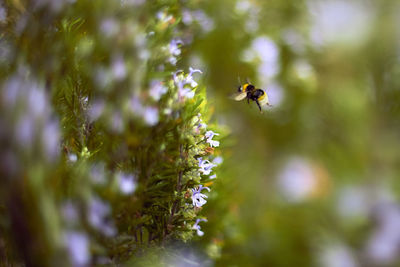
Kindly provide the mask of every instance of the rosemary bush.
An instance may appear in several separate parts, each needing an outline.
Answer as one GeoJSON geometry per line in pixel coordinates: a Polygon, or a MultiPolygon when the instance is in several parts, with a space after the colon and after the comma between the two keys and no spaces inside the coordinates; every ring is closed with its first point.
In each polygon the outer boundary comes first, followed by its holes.
{"type": "Polygon", "coordinates": [[[203,234],[200,227],[208,220],[201,211],[216,176],[213,169],[221,162],[217,126],[210,124],[210,108],[207,103],[205,89],[199,81],[202,71],[191,67],[181,70],[177,65],[185,45],[185,32],[194,25],[181,23],[181,11],[177,1],[112,1],[108,0],[50,1],[6,1],[1,7],[7,16],[1,21],[1,47],[3,56],[0,63],[1,90],[0,99],[1,182],[0,191],[1,223],[1,261],[6,264],[24,263],[29,266],[72,265],[77,266],[131,262],[149,247],[162,247],[174,241],[186,241],[203,234]]]}

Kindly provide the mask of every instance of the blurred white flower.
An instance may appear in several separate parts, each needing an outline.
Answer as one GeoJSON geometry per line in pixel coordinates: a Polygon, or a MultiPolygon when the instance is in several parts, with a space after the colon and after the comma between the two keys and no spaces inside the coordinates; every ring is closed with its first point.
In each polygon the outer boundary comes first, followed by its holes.
{"type": "Polygon", "coordinates": [[[189,25],[193,22],[193,18],[194,19],[192,14],[190,10],[186,9],[183,9],[182,14],[182,21],[185,25],[189,25]]]}
{"type": "Polygon", "coordinates": [[[118,180],[120,191],[124,194],[130,194],[134,192],[136,188],[137,184],[135,180],[135,179],[134,175],[122,173],[119,173],[118,176],[118,180]]]}
{"type": "Polygon", "coordinates": [[[106,171],[103,163],[99,163],[92,165],[90,172],[90,177],[92,182],[96,184],[103,185],[105,184],[106,180],[105,173],[106,171]]]}
{"type": "Polygon", "coordinates": [[[374,20],[375,13],[374,15],[372,6],[367,4],[362,1],[331,0],[327,1],[308,1],[308,8],[310,12],[312,21],[311,31],[311,40],[313,41],[314,45],[318,47],[325,44],[336,43],[344,43],[348,45],[355,44],[362,44],[368,35],[368,34],[371,29],[371,24],[374,20]]]}
{"type": "Polygon", "coordinates": [[[34,118],[33,118],[28,114],[24,114],[18,121],[16,127],[16,136],[17,142],[19,142],[22,148],[23,147],[31,147],[33,144],[35,136],[35,123],[34,118]]]}
{"type": "Polygon", "coordinates": [[[157,19],[161,20],[160,21],[160,22],[165,23],[169,22],[169,21],[174,18],[173,17],[172,15],[168,15],[165,11],[159,11],[156,15],[157,19]]]}
{"type": "Polygon", "coordinates": [[[221,164],[223,162],[223,158],[220,156],[218,156],[213,159],[213,163],[217,165],[221,164]]]}
{"type": "Polygon", "coordinates": [[[204,32],[207,33],[213,30],[215,26],[214,20],[210,17],[202,10],[196,10],[194,11],[193,12],[193,18],[197,21],[204,32]]]}
{"type": "Polygon", "coordinates": [[[253,40],[251,47],[245,50],[242,56],[242,60],[249,62],[259,60],[261,61],[258,70],[259,77],[265,82],[272,78],[279,73],[280,69],[279,52],[278,47],[273,40],[266,36],[261,36],[253,40]]]}
{"type": "Polygon", "coordinates": [[[127,72],[126,68],[126,64],[122,56],[120,55],[119,55],[115,57],[112,62],[112,67],[111,67],[114,78],[118,81],[119,81],[123,80],[126,76],[127,72]]]}
{"type": "Polygon", "coordinates": [[[170,42],[169,47],[169,51],[171,55],[176,56],[180,55],[181,53],[181,51],[180,46],[184,44],[183,43],[181,40],[177,39],[174,39],[170,42]]]}
{"type": "Polygon", "coordinates": [[[199,236],[203,236],[204,234],[203,230],[202,232],[201,229],[201,228],[199,224],[201,222],[207,222],[207,220],[205,219],[196,219],[196,221],[192,228],[197,231],[197,235],[199,236]]]}
{"type": "Polygon", "coordinates": [[[177,58],[175,56],[171,56],[168,58],[168,62],[172,65],[176,65],[177,61],[177,58]]]}
{"type": "Polygon", "coordinates": [[[281,192],[289,201],[298,202],[302,201],[309,197],[312,193],[316,186],[316,179],[314,175],[310,164],[305,160],[301,158],[293,158],[287,162],[278,177],[278,186],[281,192]]]}
{"type": "Polygon", "coordinates": [[[169,89],[165,86],[164,86],[162,82],[158,80],[153,80],[152,82],[151,80],[149,94],[155,101],[161,100],[160,99],[168,90],[169,89]]]}
{"type": "Polygon", "coordinates": [[[116,234],[116,230],[109,219],[111,210],[109,204],[96,197],[92,197],[90,200],[89,204],[88,219],[89,223],[95,228],[100,231],[105,235],[108,236],[112,236],[116,234]]]}
{"type": "Polygon", "coordinates": [[[340,244],[333,244],[335,245],[331,245],[324,248],[320,256],[321,266],[328,267],[355,267],[359,266],[351,250],[347,246],[340,244]]]}
{"type": "Polygon", "coordinates": [[[105,104],[103,100],[96,100],[89,106],[88,113],[89,118],[91,122],[96,121],[103,113],[105,108],[105,104]]]}
{"type": "Polygon", "coordinates": [[[290,46],[293,50],[294,51],[300,54],[301,54],[304,52],[305,48],[305,41],[303,37],[298,32],[293,29],[288,29],[282,32],[282,38],[285,43],[290,46]]]}
{"type": "Polygon", "coordinates": [[[115,111],[110,119],[111,129],[115,132],[119,133],[123,131],[124,127],[124,123],[121,113],[117,111],[115,111]]]}
{"type": "Polygon", "coordinates": [[[53,119],[46,122],[43,129],[42,136],[42,146],[44,147],[44,151],[46,154],[47,158],[49,161],[53,161],[59,157],[60,153],[60,143],[61,145],[60,136],[60,126],[58,121],[53,119]]]}
{"type": "Polygon", "coordinates": [[[340,190],[337,203],[338,214],[346,218],[353,217],[365,217],[368,215],[368,211],[370,206],[368,202],[369,197],[368,197],[367,193],[364,189],[359,186],[348,186],[341,189],[340,190]]]}
{"type": "Polygon", "coordinates": [[[1,4],[0,7],[0,23],[2,23],[6,21],[7,17],[7,11],[1,4]]]}
{"type": "Polygon", "coordinates": [[[153,126],[157,124],[159,120],[159,117],[158,108],[154,107],[146,107],[144,110],[144,112],[143,117],[146,124],[150,126],[153,126]]]}
{"type": "Polygon", "coordinates": [[[368,241],[366,251],[369,258],[379,265],[386,265],[394,262],[394,261],[398,256],[400,244],[400,207],[396,204],[387,203],[379,205],[377,211],[378,227],[374,231],[368,241]]]}
{"type": "Polygon", "coordinates": [[[86,234],[76,231],[65,231],[64,236],[65,244],[69,254],[71,262],[74,266],[87,266],[89,263],[90,259],[89,244],[89,240],[86,234]]]}
{"type": "Polygon", "coordinates": [[[120,27],[117,21],[113,18],[105,18],[107,19],[103,19],[100,23],[100,30],[103,34],[105,37],[109,38],[113,37],[119,32],[120,28],[120,27]]]}
{"type": "Polygon", "coordinates": [[[294,64],[294,69],[298,77],[302,79],[307,79],[314,76],[314,71],[312,66],[305,60],[296,60],[294,64]]]}
{"type": "Polygon", "coordinates": [[[76,162],[77,160],[78,159],[76,154],[71,153],[71,154],[68,155],[68,160],[71,162],[76,162]]]}
{"type": "Polygon", "coordinates": [[[71,223],[69,224],[77,223],[79,219],[79,216],[78,211],[74,204],[70,201],[67,201],[69,202],[64,203],[61,208],[63,217],[66,222],[71,223]]]}

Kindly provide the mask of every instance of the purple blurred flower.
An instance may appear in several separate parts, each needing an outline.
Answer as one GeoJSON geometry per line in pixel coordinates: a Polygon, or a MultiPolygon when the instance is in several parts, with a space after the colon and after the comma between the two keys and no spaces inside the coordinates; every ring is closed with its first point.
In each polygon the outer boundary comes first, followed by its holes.
{"type": "Polygon", "coordinates": [[[88,220],[91,225],[98,230],[100,230],[104,235],[108,236],[112,236],[116,234],[116,230],[110,221],[108,217],[110,216],[111,209],[108,203],[103,202],[102,200],[96,197],[94,197],[90,200],[89,207],[88,220]]]}
{"type": "Polygon", "coordinates": [[[89,241],[87,236],[83,233],[76,231],[68,231],[64,233],[64,241],[68,251],[73,266],[86,266],[89,262],[90,258],[89,247],[89,241]]]}
{"type": "Polygon", "coordinates": [[[158,80],[154,80],[150,83],[150,87],[149,94],[155,101],[158,101],[162,96],[163,95],[167,92],[168,88],[165,86],[164,86],[162,82],[158,80]]]}
{"type": "Polygon", "coordinates": [[[118,180],[120,191],[124,194],[130,194],[134,192],[136,188],[137,184],[133,175],[122,173],[121,172],[118,176],[118,180]]]}
{"type": "Polygon", "coordinates": [[[155,107],[147,107],[144,109],[143,118],[144,120],[147,125],[152,126],[156,125],[158,123],[159,119],[158,109],[155,107]]]}
{"type": "Polygon", "coordinates": [[[195,223],[192,228],[197,231],[197,235],[199,236],[203,236],[205,234],[203,233],[205,232],[201,231],[201,228],[199,224],[201,222],[207,222],[207,220],[205,219],[197,219],[195,223]]]}

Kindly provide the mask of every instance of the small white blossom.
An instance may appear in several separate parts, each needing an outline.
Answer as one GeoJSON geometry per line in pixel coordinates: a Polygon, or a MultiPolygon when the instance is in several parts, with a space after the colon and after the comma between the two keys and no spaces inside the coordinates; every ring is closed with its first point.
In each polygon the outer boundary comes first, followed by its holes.
{"type": "Polygon", "coordinates": [[[178,88],[178,94],[180,99],[185,98],[192,98],[194,95],[193,89],[198,85],[196,81],[193,80],[193,74],[196,73],[202,73],[199,69],[194,69],[190,67],[189,70],[190,71],[188,75],[184,76],[183,72],[181,70],[177,71],[174,75],[174,81],[176,85],[178,88]],[[186,86],[189,85],[189,88],[186,86]]]}
{"type": "Polygon", "coordinates": [[[212,175],[208,178],[212,179],[216,179],[217,177],[217,175],[215,174],[212,175]]]}
{"type": "Polygon", "coordinates": [[[147,125],[152,126],[156,125],[157,124],[159,120],[159,116],[158,109],[155,107],[146,107],[144,111],[143,118],[147,125]]]}
{"type": "Polygon", "coordinates": [[[100,29],[103,34],[107,37],[109,38],[113,37],[119,32],[120,28],[120,27],[117,21],[113,18],[108,18],[103,20],[102,20],[100,24],[100,29]]]}
{"type": "Polygon", "coordinates": [[[184,43],[180,40],[172,40],[169,45],[169,51],[171,55],[176,56],[180,55],[181,53],[180,45],[181,45],[184,43]]]}
{"type": "Polygon", "coordinates": [[[210,144],[211,147],[218,147],[220,142],[218,141],[212,140],[212,139],[215,135],[219,135],[219,134],[214,132],[210,130],[211,131],[207,131],[205,135],[206,139],[207,139],[206,142],[210,144]]]}
{"type": "Polygon", "coordinates": [[[68,156],[68,160],[71,162],[76,162],[77,160],[77,155],[72,153],[73,154],[69,154],[68,156]]]}
{"type": "Polygon", "coordinates": [[[217,165],[221,164],[223,162],[223,158],[221,156],[217,156],[219,157],[215,157],[213,160],[213,163],[217,165]]]}
{"type": "Polygon", "coordinates": [[[209,175],[211,172],[213,167],[217,166],[216,165],[212,163],[208,160],[203,160],[202,157],[200,157],[198,158],[199,164],[199,170],[202,174],[207,175],[209,175]]]}
{"type": "Polygon", "coordinates": [[[196,207],[200,207],[204,205],[207,201],[206,202],[205,198],[209,198],[208,197],[200,192],[204,189],[205,189],[209,191],[211,190],[207,187],[203,187],[201,184],[199,187],[200,188],[194,189],[193,187],[192,192],[192,201],[194,206],[196,207]]]}
{"type": "Polygon", "coordinates": [[[115,57],[112,63],[112,71],[114,78],[118,81],[119,81],[123,80],[126,76],[127,72],[125,62],[122,56],[120,55],[119,55],[115,57]]]}
{"type": "Polygon", "coordinates": [[[193,229],[197,231],[197,235],[199,236],[203,236],[204,234],[203,230],[202,232],[201,229],[201,228],[199,224],[201,222],[207,222],[207,220],[205,219],[197,219],[195,223],[192,228],[193,229]]]}
{"type": "Polygon", "coordinates": [[[133,175],[123,174],[125,173],[120,173],[118,176],[119,187],[121,192],[124,194],[130,194],[134,192],[136,188],[137,184],[135,181],[135,177],[133,175]]]}
{"type": "Polygon", "coordinates": [[[172,18],[173,20],[173,16],[171,15],[167,15],[167,13],[163,11],[159,11],[156,15],[156,16],[161,22],[166,23],[170,21],[172,18]]]}
{"type": "Polygon", "coordinates": [[[156,101],[160,100],[160,99],[168,90],[169,89],[165,86],[164,86],[162,82],[157,80],[153,80],[150,84],[150,86],[149,95],[156,101]]]}
{"type": "Polygon", "coordinates": [[[168,62],[172,65],[176,65],[177,61],[177,58],[175,56],[171,56],[168,58],[168,62]]]}

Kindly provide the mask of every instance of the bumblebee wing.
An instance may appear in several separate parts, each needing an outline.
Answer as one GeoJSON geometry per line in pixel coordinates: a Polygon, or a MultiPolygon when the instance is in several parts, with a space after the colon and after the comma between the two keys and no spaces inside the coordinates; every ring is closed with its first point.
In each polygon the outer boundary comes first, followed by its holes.
{"type": "Polygon", "coordinates": [[[240,92],[235,94],[234,94],[230,97],[233,99],[237,101],[240,101],[246,98],[247,94],[246,92],[240,92]]]}

